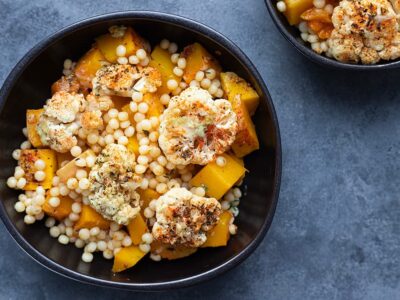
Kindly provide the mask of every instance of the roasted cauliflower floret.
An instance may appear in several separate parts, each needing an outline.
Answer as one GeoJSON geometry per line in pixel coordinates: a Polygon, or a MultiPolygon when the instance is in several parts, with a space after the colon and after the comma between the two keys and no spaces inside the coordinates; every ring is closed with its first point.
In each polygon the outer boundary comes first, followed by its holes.
{"type": "Polygon", "coordinates": [[[221,205],[216,199],[210,198],[200,197],[183,188],[173,188],[156,201],[156,222],[152,229],[152,234],[156,240],[169,245],[181,245],[189,247],[199,247],[207,241],[206,232],[212,229],[218,221],[221,213],[221,205]]]}
{"type": "Polygon", "coordinates": [[[381,59],[394,59],[399,57],[400,53],[400,49],[397,16],[391,4],[388,0],[342,0],[334,10],[332,17],[334,28],[330,38],[328,39],[329,53],[335,57],[339,61],[356,63],[360,61],[364,64],[373,64],[377,62],[381,59]]]}
{"type": "Polygon", "coordinates": [[[85,111],[80,115],[79,120],[82,127],[83,128],[89,131],[101,128],[103,125],[102,112],[110,109],[113,104],[111,98],[108,96],[96,96],[92,94],[89,94],[86,99],[87,100],[86,104],[85,111]]]}
{"type": "Polygon", "coordinates": [[[140,212],[140,196],[135,190],[139,185],[140,181],[140,177],[134,174],[135,158],[124,146],[116,144],[108,144],[102,151],[97,158],[95,164],[91,170],[89,175],[90,187],[90,193],[87,199],[92,207],[106,218],[114,221],[120,224],[126,225],[140,212]]]}
{"type": "Polygon", "coordinates": [[[139,91],[143,93],[150,92],[155,92],[162,83],[161,79],[161,75],[157,69],[150,67],[133,66],[128,64],[124,65],[116,64],[112,64],[104,66],[98,70],[94,79],[93,80],[93,89],[96,95],[117,95],[125,97],[130,97],[134,91],[139,91]]]}
{"type": "Polygon", "coordinates": [[[61,91],[56,93],[47,101],[37,126],[37,131],[43,144],[48,146],[54,150],[61,153],[69,151],[74,146],[77,144],[77,140],[75,136],[79,127],[76,121],[78,114],[84,110],[85,104],[85,100],[83,94],[73,94],[61,91]]]}
{"type": "Polygon", "coordinates": [[[168,160],[176,164],[199,164],[203,165],[215,159],[217,155],[222,153],[229,149],[235,139],[237,131],[237,117],[231,106],[230,102],[223,99],[213,100],[208,91],[195,87],[190,87],[184,91],[178,96],[172,98],[167,109],[163,112],[159,129],[159,142],[160,146],[168,160]]]}

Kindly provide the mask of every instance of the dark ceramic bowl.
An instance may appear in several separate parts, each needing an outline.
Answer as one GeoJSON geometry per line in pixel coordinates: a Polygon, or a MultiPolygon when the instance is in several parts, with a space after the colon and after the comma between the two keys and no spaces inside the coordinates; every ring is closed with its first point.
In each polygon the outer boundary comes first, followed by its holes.
{"type": "Polygon", "coordinates": [[[52,271],[79,281],[98,285],[137,290],[158,290],[186,286],[212,278],[237,265],[252,253],[260,243],[271,225],[278,198],[281,174],[281,150],[278,123],[269,93],[261,77],[254,66],[239,48],[219,33],[199,23],[181,17],[154,12],[136,12],[130,11],[109,14],[91,18],[72,25],[47,38],[31,50],[16,66],[6,80],[0,92],[0,164],[1,168],[0,185],[0,215],[7,229],[20,246],[35,260],[52,271]],[[237,235],[232,237],[227,247],[211,249],[201,249],[194,255],[180,260],[170,261],[154,262],[147,258],[138,263],[134,268],[118,274],[111,273],[112,262],[104,259],[97,253],[92,264],[83,263],[80,258],[82,252],[71,244],[66,246],[60,244],[48,235],[48,230],[41,222],[28,226],[24,224],[22,215],[15,212],[13,206],[16,201],[18,193],[7,188],[5,183],[16,164],[11,155],[13,149],[17,148],[23,140],[21,130],[25,125],[25,110],[29,108],[40,108],[50,95],[50,86],[61,74],[64,59],[69,58],[76,60],[89,49],[95,37],[107,31],[108,27],[115,24],[132,25],[153,44],[165,37],[177,42],[181,47],[197,40],[218,57],[224,69],[234,71],[251,82],[261,96],[261,101],[255,119],[261,146],[260,150],[246,158],[246,167],[250,171],[246,178],[247,192],[240,206],[238,221],[239,230],[237,235]]]}
{"type": "Polygon", "coordinates": [[[276,6],[277,0],[265,0],[265,2],[271,17],[280,32],[299,52],[311,60],[321,65],[330,67],[331,68],[360,71],[367,70],[379,70],[396,68],[400,68],[400,60],[389,61],[387,62],[383,61],[377,64],[371,65],[351,64],[340,62],[332,58],[329,58],[324,55],[318,54],[312,50],[310,44],[303,41],[300,36],[300,32],[297,27],[289,24],[284,14],[279,11],[276,6]]]}

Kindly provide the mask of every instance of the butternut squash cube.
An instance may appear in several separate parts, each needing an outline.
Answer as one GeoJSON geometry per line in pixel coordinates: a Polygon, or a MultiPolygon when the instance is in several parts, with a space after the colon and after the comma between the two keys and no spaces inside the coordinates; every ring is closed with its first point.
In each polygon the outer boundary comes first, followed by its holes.
{"type": "Polygon", "coordinates": [[[42,147],[43,145],[41,141],[40,137],[38,133],[36,127],[39,121],[40,116],[42,113],[44,109],[38,109],[34,110],[32,109],[28,109],[26,113],[26,119],[28,135],[28,139],[32,145],[33,146],[37,148],[42,147]]]}
{"type": "Polygon", "coordinates": [[[259,97],[256,91],[243,79],[236,74],[232,72],[220,73],[222,87],[226,94],[230,102],[233,103],[238,96],[243,103],[244,103],[250,114],[250,116],[254,114],[259,104],[259,97]]]}
{"type": "Polygon", "coordinates": [[[166,50],[162,49],[160,46],[156,46],[151,54],[151,60],[149,66],[153,67],[159,70],[161,74],[162,80],[162,84],[157,91],[160,95],[165,93],[169,94],[170,92],[167,86],[167,80],[173,79],[178,82],[180,81],[179,77],[174,74],[173,70],[175,66],[172,62],[170,58],[171,58],[171,54],[166,50]]]}
{"type": "Polygon", "coordinates": [[[116,96],[111,96],[112,101],[114,105],[114,109],[115,108],[120,111],[121,111],[123,107],[127,105],[129,106],[129,104],[131,100],[132,99],[128,97],[116,96]]]}
{"type": "Polygon", "coordinates": [[[224,211],[220,216],[220,218],[218,222],[214,228],[207,233],[207,238],[206,242],[200,247],[215,247],[226,246],[228,241],[230,237],[229,227],[231,218],[232,218],[232,214],[228,211],[224,211]]]}
{"type": "Polygon", "coordinates": [[[148,111],[146,114],[147,118],[156,117],[157,117],[161,116],[164,110],[164,107],[160,100],[159,94],[157,93],[147,93],[143,95],[143,101],[147,103],[149,107],[148,111]]]}
{"type": "Polygon", "coordinates": [[[57,162],[57,169],[59,169],[63,166],[61,166],[64,161],[70,161],[74,159],[74,157],[69,153],[71,152],[59,153],[61,152],[56,152],[57,162]]]}
{"type": "Polygon", "coordinates": [[[138,245],[142,243],[142,235],[148,231],[147,225],[141,214],[138,214],[135,218],[130,221],[127,227],[129,234],[134,245],[138,245]]]}
{"type": "Polygon", "coordinates": [[[149,52],[149,47],[148,42],[137,34],[133,29],[129,27],[125,32],[125,34],[121,37],[115,38],[109,33],[101,36],[96,39],[97,44],[99,49],[104,56],[108,61],[112,63],[116,63],[118,57],[116,54],[116,48],[120,45],[124,45],[126,49],[126,55],[127,57],[131,55],[135,54],[138,49],[144,49],[149,52]]]}
{"type": "Polygon", "coordinates": [[[132,246],[128,247],[124,247],[115,255],[114,259],[114,263],[112,268],[112,272],[121,272],[127,269],[132,267],[140,261],[146,254],[140,250],[138,246],[132,246]]]}
{"type": "Polygon", "coordinates": [[[188,256],[194,253],[199,249],[197,248],[193,248],[181,246],[172,247],[171,245],[163,244],[157,241],[154,241],[151,245],[151,252],[157,254],[161,256],[161,258],[171,260],[183,258],[188,256]]]}
{"type": "Polygon", "coordinates": [[[54,176],[57,167],[56,152],[52,150],[48,149],[27,149],[21,151],[20,159],[19,160],[19,164],[25,172],[25,177],[27,181],[24,190],[30,191],[35,190],[38,186],[42,186],[45,190],[51,188],[52,184],[52,180],[54,176]],[[46,176],[44,180],[40,182],[36,181],[34,176],[36,169],[34,165],[39,158],[44,161],[46,165],[44,170],[43,170],[46,176]]]}
{"type": "Polygon", "coordinates": [[[227,154],[221,155],[225,158],[226,162],[225,166],[221,167],[214,162],[209,163],[204,167],[191,179],[190,183],[194,186],[198,187],[202,186],[206,189],[206,194],[210,197],[212,197],[218,200],[239,180],[241,176],[245,174],[246,169],[242,166],[238,160],[232,156],[227,154]]]}
{"type": "Polygon", "coordinates": [[[98,69],[102,68],[102,62],[106,61],[106,59],[98,48],[91,48],[87,53],[80,58],[74,70],[76,78],[77,78],[81,87],[88,89],[88,88],[92,88],[92,80],[95,76],[98,69]]]}
{"type": "Polygon", "coordinates": [[[301,21],[301,14],[307,10],[308,9],[313,7],[313,0],[285,0],[286,7],[286,11],[284,13],[290,25],[296,25],[300,23],[301,21]]]}
{"type": "Polygon", "coordinates": [[[45,202],[42,207],[43,211],[48,215],[60,221],[66,218],[72,211],[72,205],[75,201],[69,197],[65,196],[59,196],[60,201],[60,205],[57,207],[52,207],[49,203],[51,196],[49,192],[46,193],[46,198],[45,202]]]}
{"type": "Polygon", "coordinates": [[[235,141],[232,145],[232,149],[235,154],[239,157],[243,157],[256,150],[259,149],[259,143],[255,127],[252,121],[249,113],[244,103],[240,100],[236,99],[233,104],[233,108],[236,113],[238,120],[238,130],[235,141]]]}
{"type": "Polygon", "coordinates": [[[194,81],[195,76],[198,71],[204,71],[212,67],[216,72],[218,78],[221,71],[221,67],[218,62],[202,45],[198,43],[194,43],[184,48],[183,52],[181,54],[182,57],[186,59],[186,68],[184,69],[184,73],[183,78],[188,85],[193,79],[194,81]]]}
{"type": "Polygon", "coordinates": [[[135,156],[136,158],[139,154],[139,144],[136,136],[133,136],[128,138],[128,145],[127,143],[126,148],[130,151],[135,154],[135,156]]]}
{"type": "Polygon", "coordinates": [[[79,220],[77,222],[74,227],[75,230],[78,230],[82,228],[89,228],[98,227],[101,229],[108,229],[110,225],[110,221],[104,218],[91,207],[88,205],[83,205],[82,208],[79,220]]]}
{"type": "Polygon", "coordinates": [[[88,149],[77,157],[72,160],[63,167],[59,169],[56,173],[60,180],[60,182],[66,183],[68,179],[75,176],[76,172],[79,168],[75,163],[77,159],[85,159],[89,156],[95,156],[94,152],[90,149],[88,149]]]}

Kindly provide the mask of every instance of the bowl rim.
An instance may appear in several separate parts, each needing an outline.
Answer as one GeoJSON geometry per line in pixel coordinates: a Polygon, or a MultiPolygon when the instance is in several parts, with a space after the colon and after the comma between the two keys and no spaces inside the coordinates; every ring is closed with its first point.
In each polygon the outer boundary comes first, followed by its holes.
{"type": "Polygon", "coordinates": [[[344,63],[328,57],[315,53],[311,48],[303,44],[297,39],[301,36],[296,37],[292,34],[291,34],[287,28],[287,26],[293,26],[288,24],[287,25],[283,23],[280,17],[282,13],[277,10],[276,6],[277,0],[264,0],[267,7],[269,13],[272,19],[279,31],[288,42],[299,52],[312,61],[320,65],[325,66],[336,69],[356,71],[379,70],[399,68],[400,66],[400,59],[394,61],[390,61],[377,64],[368,65],[344,63]]]}
{"type": "Polygon", "coordinates": [[[252,74],[266,97],[265,103],[270,111],[275,128],[276,142],[276,166],[271,207],[269,212],[255,238],[241,251],[235,256],[216,267],[199,274],[185,278],[154,283],[142,283],[116,282],[98,278],[83,274],[60,265],[35,249],[21,234],[9,217],[2,201],[0,201],[0,216],[6,228],[12,237],[23,250],[27,254],[37,262],[49,270],[63,276],[79,282],[98,286],[139,291],[157,291],[189,286],[211,279],[233,268],[249,256],[260,244],[270,227],[275,213],[279,195],[282,169],[282,154],[279,124],[271,97],[263,80],[256,68],[245,54],[230,40],[213,29],[197,21],[188,18],[162,12],[142,10],[138,11],[129,10],[107,13],[87,18],[66,26],[44,38],[23,56],[6,78],[0,91],[0,111],[2,110],[12,88],[22,73],[35,58],[50,45],[69,34],[86,26],[92,25],[98,22],[111,21],[121,21],[129,19],[157,21],[176,25],[206,36],[234,55],[248,72],[252,74]]]}

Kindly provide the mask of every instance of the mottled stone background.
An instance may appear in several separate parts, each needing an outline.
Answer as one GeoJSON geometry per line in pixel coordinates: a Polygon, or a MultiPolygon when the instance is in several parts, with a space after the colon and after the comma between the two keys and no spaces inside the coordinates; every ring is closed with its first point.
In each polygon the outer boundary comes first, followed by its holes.
{"type": "Polygon", "coordinates": [[[209,25],[224,34],[242,48],[258,68],[271,92],[280,122],[283,148],[283,174],[280,200],[272,227],[264,241],[254,254],[237,268],[210,282],[194,287],[166,293],[138,294],[82,285],[61,277],[43,268],[22,252],[6,231],[4,225],[0,224],[0,299],[104,299],[108,298],[121,299],[129,298],[154,299],[249,299],[400,299],[400,178],[399,173],[400,122],[399,117],[400,103],[397,90],[400,80],[400,71],[387,71],[379,73],[351,73],[325,69],[310,62],[297,53],[279,34],[269,16],[262,0],[232,0],[102,1],[0,0],[0,84],[4,80],[16,62],[41,39],[68,24],[95,15],[119,10],[144,9],[168,12],[192,18],[209,25]]]}

